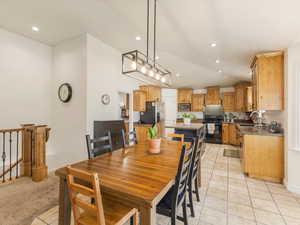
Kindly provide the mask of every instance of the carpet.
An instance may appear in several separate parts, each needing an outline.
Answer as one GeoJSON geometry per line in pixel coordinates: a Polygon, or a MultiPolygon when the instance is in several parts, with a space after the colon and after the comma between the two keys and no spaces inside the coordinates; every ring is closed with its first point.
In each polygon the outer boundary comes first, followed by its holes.
{"type": "Polygon", "coordinates": [[[0,183],[0,225],[30,225],[35,217],[41,214],[56,205],[58,205],[59,182],[59,178],[52,173],[49,176],[47,180],[38,183],[34,182],[28,177],[23,177],[18,179],[12,183],[0,183]]]}

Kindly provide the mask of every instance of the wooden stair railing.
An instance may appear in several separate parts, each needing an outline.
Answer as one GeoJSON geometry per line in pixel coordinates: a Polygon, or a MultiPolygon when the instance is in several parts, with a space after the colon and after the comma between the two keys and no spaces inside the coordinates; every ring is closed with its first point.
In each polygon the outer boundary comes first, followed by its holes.
{"type": "Polygon", "coordinates": [[[8,180],[18,179],[21,176],[27,176],[32,177],[32,181],[41,181],[46,178],[48,174],[47,170],[48,170],[46,163],[46,143],[49,137],[49,133],[50,129],[45,125],[40,126],[36,126],[33,124],[22,125],[22,128],[12,129],[6,129],[0,130],[0,151],[2,162],[2,169],[0,172],[0,181],[5,182],[8,180]]]}

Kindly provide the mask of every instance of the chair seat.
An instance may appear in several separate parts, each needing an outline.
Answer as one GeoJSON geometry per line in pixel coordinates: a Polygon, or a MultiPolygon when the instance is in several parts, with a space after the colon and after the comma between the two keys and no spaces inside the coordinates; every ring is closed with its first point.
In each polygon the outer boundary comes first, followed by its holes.
{"type": "MultiPolygon", "coordinates": [[[[126,206],[107,198],[103,197],[102,200],[104,212],[105,220],[106,225],[122,225],[132,217],[137,211],[135,208],[129,207],[126,206]]],[[[83,212],[78,220],[79,224],[86,225],[98,225],[97,222],[97,216],[88,212],[83,212]]]]}

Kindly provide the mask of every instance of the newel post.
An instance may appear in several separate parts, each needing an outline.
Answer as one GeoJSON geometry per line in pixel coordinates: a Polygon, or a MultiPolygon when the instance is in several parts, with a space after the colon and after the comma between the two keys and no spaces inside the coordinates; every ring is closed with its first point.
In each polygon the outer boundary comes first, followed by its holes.
{"type": "Polygon", "coordinates": [[[43,125],[39,126],[35,126],[34,129],[34,139],[35,141],[33,150],[32,171],[32,180],[36,182],[42,181],[43,180],[48,177],[48,167],[46,164],[46,143],[48,139],[49,135],[50,128],[47,127],[47,125],[43,125]]]}
{"type": "Polygon", "coordinates": [[[33,142],[33,138],[34,124],[21,124],[22,128],[24,128],[23,132],[22,133],[22,155],[23,161],[21,164],[21,175],[24,176],[29,176],[29,178],[32,174],[32,152],[34,143],[33,142]]]}

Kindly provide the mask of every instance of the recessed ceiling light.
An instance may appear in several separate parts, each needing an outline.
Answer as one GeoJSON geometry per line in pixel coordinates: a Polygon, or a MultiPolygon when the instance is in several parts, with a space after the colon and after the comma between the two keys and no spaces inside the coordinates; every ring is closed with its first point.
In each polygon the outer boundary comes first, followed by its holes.
{"type": "Polygon", "coordinates": [[[177,72],[176,77],[180,77],[180,74],[178,73],[177,72]]]}
{"type": "Polygon", "coordinates": [[[217,58],[216,63],[219,64],[220,62],[219,58],[218,60],[217,58]]]}
{"type": "Polygon", "coordinates": [[[216,47],[217,46],[216,42],[213,42],[209,45],[212,47],[216,47]]]}
{"type": "Polygon", "coordinates": [[[32,30],[36,32],[40,31],[38,30],[40,29],[36,26],[32,26],[32,30]]]}
{"type": "Polygon", "coordinates": [[[136,36],[136,40],[139,41],[141,40],[141,37],[140,36],[136,36]]]}
{"type": "Polygon", "coordinates": [[[222,70],[220,69],[219,68],[218,73],[222,73],[222,70]]]}

